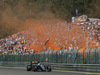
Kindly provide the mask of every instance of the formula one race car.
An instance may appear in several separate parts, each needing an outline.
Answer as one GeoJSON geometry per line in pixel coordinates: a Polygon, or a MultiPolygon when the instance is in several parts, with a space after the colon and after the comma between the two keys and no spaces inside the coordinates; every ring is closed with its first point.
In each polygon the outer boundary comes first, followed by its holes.
{"type": "Polygon", "coordinates": [[[27,65],[27,71],[44,71],[51,72],[52,70],[50,65],[45,66],[47,65],[43,65],[36,61],[31,61],[30,65],[27,65]]]}

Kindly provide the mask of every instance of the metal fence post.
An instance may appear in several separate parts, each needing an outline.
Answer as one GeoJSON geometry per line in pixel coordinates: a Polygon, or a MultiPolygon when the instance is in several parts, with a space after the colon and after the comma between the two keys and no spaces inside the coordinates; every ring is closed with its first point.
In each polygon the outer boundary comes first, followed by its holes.
{"type": "Polygon", "coordinates": [[[44,54],[44,61],[42,62],[45,62],[45,51],[44,54]]]}
{"type": "Polygon", "coordinates": [[[89,51],[89,65],[90,63],[90,53],[92,49],[92,47],[89,51]]]}
{"type": "Polygon", "coordinates": [[[31,61],[35,60],[34,59],[34,52],[31,56],[31,61]]]}
{"type": "Polygon", "coordinates": [[[61,63],[64,63],[64,59],[63,56],[64,52],[63,54],[64,50],[62,50],[61,57],[61,63]]]}
{"type": "Polygon", "coordinates": [[[66,53],[66,64],[67,62],[67,51],[66,53]]]}
{"type": "Polygon", "coordinates": [[[97,63],[96,60],[97,56],[96,58],[96,53],[97,47],[95,50],[95,65],[97,63]]]}
{"type": "Polygon", "coordinates": [[[39,52],[38,55],[39,62],[41,62],[41,54],[39,52]]]}
{"type": "Polygon", "coordinates": [[[49,55],[50,50],[48,52],[48,63],[50,58],[49,55]]]}
{"type": "Polygon", "coordinates": [[[51,54],[52,52],[51,56],[52,54],[52,64],[53,62],[53,54],[54,50],[52,50],[51,54]]]}
{"type": "Polygon", "coordinates": [[[77,65],[79,60],[78,57],[79,56],[78,52],[80,49],[78,49],[77,52],[76,56],[77,60],[77,65]]]}
{"type": "Polygon", "coordinates": [[[84,51],[87,49],[84,49],[83,52],[83,65],[84,63],[84,51]]]}
{"type": "Polygon", "coordinates": [[[58,51],[57,49],[56,54],[56,63],[58,63],[58,53],[57,55],[58,51]]]}

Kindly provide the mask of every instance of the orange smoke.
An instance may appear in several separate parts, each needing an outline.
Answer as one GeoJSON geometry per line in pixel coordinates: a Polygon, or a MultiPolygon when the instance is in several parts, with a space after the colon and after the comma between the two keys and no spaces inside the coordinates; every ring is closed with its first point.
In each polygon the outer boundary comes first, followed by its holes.
{"type": "Polygon", "coordinates": [[[70,28],[65,25],[64,26],[64,22],[55,21],[55,23],[51,24],[47,24],[46,22],[46,25],[44,21],[44,23],[41,23],[35,26],[34,27],[32,30],[31,36],[30,40],[32,38],[34,42],[34,39],[38,39],[35,41],[35,44],[30,44],[32,45],[32,49],[36,50],[34,51],[36,52],[40,52],[48,50],[60,50],[65,48],[69,49],[70,46],[74,48],[75,49],[79,48],[80,49],[85,49],[86,47],[87,42],[89,42],[89,49],[92,48],[100,47],[98,46],[100,45],[99,41],[98,43],[95,38],[90,35],[87,35],[87,31],[82,31],[82,29],[80,29],[80,26],[74,25],[70,26],[72,27],[70,28]],[[47,40],[48,38],[49,40],[45,46],[45,44],[47,40]],[[96,44],[97,43],[99,44],[97,47],[96,44]]]}

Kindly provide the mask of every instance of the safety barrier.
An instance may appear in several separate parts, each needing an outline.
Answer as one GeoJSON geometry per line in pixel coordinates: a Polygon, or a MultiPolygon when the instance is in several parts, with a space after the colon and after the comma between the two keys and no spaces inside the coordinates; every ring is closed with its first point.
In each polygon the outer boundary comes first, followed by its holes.
{"type": "Polygon", "coordinates": [[[52,69],[61,70],[65,70],[78,71],[87,71],[96,72],[100,72],[100,64],[72,64],[58,63],[50,63],[47,65],[51,65],[52,67],[52,69]]]}
{"type": "MultiPolygon", "coordinates": [[[[96,72],[100,72],[100,64],[72,64],[58,63],[43,63],[42,61],[42,64],[49,65],[51,65],[52,69],[57,70],[65,70],[78,71],[89,71],[96,72]]],[[[31,62],[0,62],[0,66],[4,66],[13,67],[22,67],[26,68],[26,66],[31,62]]]]}
{"type": "Polygon", "coordinates": [[[7,66],[22,67],[26,67],[26,65],[30,63],[30,61],[34,60],[35,61],[40,61],[41,63],[51,65],[53,69],[67,70],[86,71],[91,71],[100,72],[100,47],[98,48],[92,48],[88,50],[87,49],[75,50],[51,50],[40,53],[36,53],[27,55],[0,55],[0,66],[7,66]]]}
{"type": "Polygon", "coordinates": [[[41,53],[37,53],[25,55],[0,55],[0,61],[7,62],[29,62],[33,60],[42,62],[55,63],[59,63],[74,64],[100,64],[100,47],[98,48],[92,48],[87,51],[87,49],[83,49],[82,51],[82,49],[78,50],[49,50],[41,53]]]}

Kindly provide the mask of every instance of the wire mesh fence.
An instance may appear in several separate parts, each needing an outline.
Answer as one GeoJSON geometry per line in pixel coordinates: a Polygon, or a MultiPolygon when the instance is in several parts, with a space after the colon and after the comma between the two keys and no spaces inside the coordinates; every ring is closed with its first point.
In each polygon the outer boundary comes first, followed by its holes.
{"type": "Polygon", "coordinates": [[[44,62],[53,63],[60,63],[75,64],[100,64],[100,48],[91,48],[91,50],[90,48],[88,52],[87,49],[83,49],[73,50],[49,50],[41,53],[37,53],[25,55],[0,55],[0,61],[7,62],[7,61],[18,62],[29,62],[33,60],[34,61],[44,62]]]}

